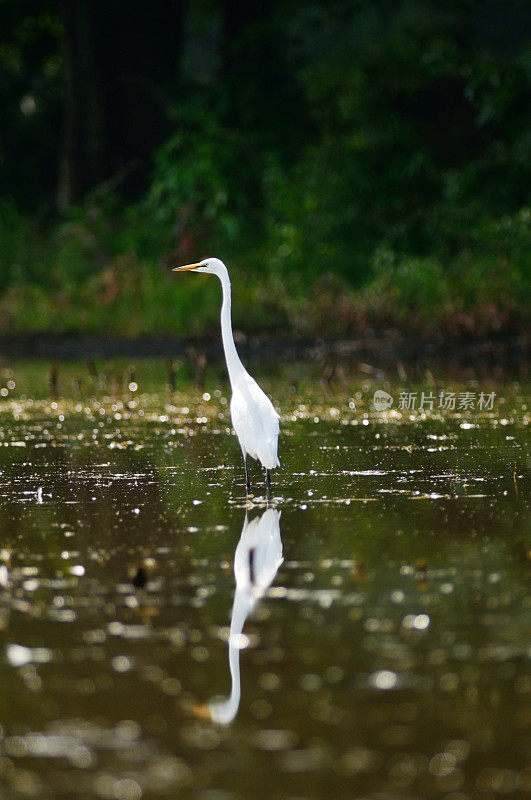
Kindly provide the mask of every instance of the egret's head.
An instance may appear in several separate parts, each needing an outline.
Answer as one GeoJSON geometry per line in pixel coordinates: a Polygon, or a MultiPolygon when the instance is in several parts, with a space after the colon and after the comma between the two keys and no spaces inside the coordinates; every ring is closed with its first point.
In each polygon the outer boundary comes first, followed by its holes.
{"type": "Polygon", "coordinates": [[[206,258],[200,262],[179,267],[176,267],[172,270],[177,272],[192,271],[213,274],[219,277],[223,274],[227,272],[225,265],[220,259],[214,258],[206,258]]]}

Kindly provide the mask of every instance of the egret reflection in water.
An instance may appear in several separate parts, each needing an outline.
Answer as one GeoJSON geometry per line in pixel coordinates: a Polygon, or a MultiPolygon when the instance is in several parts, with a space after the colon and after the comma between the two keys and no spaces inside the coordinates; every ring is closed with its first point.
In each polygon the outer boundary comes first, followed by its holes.
{"type": "Polygon", "coordinates": [[[282,545],[280,533],[280,520],[281,512],[274,508],[269,508],[261,515],[249,521],[246,511],[243,529],[234,555],[234,568],[236,587],[232,611],[229,638],[229,664],[231,679],[231,692],[228,698],[221,700],[212,699],[206,706],[197,707],[196,713],[222,725],[230,724],[237,713],[241,696],[240,663],[240,651],[245,644],[242,634],[246,619],[272,583],[283,560],[282,545]]]}

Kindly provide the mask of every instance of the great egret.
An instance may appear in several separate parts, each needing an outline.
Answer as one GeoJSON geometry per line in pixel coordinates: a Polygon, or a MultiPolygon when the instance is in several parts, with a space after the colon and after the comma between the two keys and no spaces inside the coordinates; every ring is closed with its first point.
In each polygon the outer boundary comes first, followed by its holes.
{"type": "Polygon", "coordinates": [[[221,260],[216,258],[207,258],[200,262],[174,268],[176,272],[191,271],[213,274],[219,278],[222,288],[221,328],[224,351],[232,392],[230,407],[232,423],[240,444],[243,456],[247,491],[251,490],[247,460],[248,455],[260,461],[266,472],[266,487],[270,490],[270,470],[280,465],[277,453],[279,429],[279,416],[268,397],[244,368],[236,349],[232,330],[231,311],[231,286],[227,268],[221,260]]]}
{"type": "Polygon", "coordinates": [[[232,722],[238,710],[241,694],[240,665],[240,651],[244,642],[242,632],[246,619],[260,598],[264,595],[274,579],[283,560],[282,545],[280,530],[280,511],[270,507],[260,516],[249,522],[246,514],[241,536],[235,552],[234,561],[234,569],[236,588],[232,611],[229,638],[229,665],[231,677],[231,695],[224,700],[211,700],[205,705],[196,706],[194,712],[197,716],[209,719],[219,724],[226,725],[232,722]]]}

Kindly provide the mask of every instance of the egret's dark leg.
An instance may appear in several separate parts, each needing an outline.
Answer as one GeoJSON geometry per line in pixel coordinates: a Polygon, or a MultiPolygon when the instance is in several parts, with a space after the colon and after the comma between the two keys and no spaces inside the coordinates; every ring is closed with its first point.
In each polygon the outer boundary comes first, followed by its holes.
{"type": "Polygon", "coordinates": [[[245,477],[247,494],[251,492],[251,486],[248,468],[247,463],[247,458],[245,452],[243,455],[244,463],[245,477]]]}
{"type": "Polygon", "coordinates": [[[266,486],[267,492],[269,492],[271,488],[270,470],[266,469],[266,486]]]}

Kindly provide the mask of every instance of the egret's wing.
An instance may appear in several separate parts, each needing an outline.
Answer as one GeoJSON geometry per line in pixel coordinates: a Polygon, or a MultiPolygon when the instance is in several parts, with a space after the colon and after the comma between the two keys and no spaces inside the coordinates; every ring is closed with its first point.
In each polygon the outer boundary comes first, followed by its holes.
{"type": "Polygon", "coordinates": [[[259,419],[262,432],[261,445],[258,456],[265,467],[270,469],[279,466],[278,454],[279,416],[270,399],[250,376],[247,376],[247,383],[253,402],[259,410],[259,419]]]}
{"type": "Polygon", "coordinates": [[[233,390],[230,407],[232,422],[237,435],[244,450],[253,458],[258,458],[258,454],[257,450],[262,432],[261,426],[258,417],[251,401],[250,395],[239,387],[233,385],[233,390]]]}
{"type": "Polygon", "coordinates": [[[264,418],[269,418],[276,423],[276,431],[278,432],[280,418],[270,399],[251,376],[247,374],[245,380],[249,392],[253,400],[260,409],[264,418]]]}
{"type": "Polygon", "coordinates": [[[271,469],[279,465],[277,453],[279,428],[279,417],[271,402],[252,377],[246,374],[233,387],[233,395],[231,401],[231,416],[235,430],[247,453],[253,457],[259,459],[266,468],[271,469]]]}

